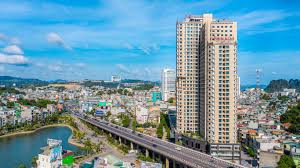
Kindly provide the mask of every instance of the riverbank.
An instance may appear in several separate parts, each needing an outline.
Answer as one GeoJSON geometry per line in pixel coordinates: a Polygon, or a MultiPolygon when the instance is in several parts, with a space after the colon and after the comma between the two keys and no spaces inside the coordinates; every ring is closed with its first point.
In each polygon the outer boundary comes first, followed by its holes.
{"type": "Polygon", "coordinates": [[[71,126],[67,124],[53,124],[49,125],[43,126],[34,130],[30,131],[23,131],[10,133],[5,135],[1,135],[0,138],[5,138],[15,136],[23,135],[32,134],[38,131],[46,128],[57,127],[67,127],[72,130],[72,133],[68,139],[68,143],[69,143],[75,146],[79,147],[83,147],[85,145],[76,142],[73,138],[73,133],[75,129],[71,126]]]}

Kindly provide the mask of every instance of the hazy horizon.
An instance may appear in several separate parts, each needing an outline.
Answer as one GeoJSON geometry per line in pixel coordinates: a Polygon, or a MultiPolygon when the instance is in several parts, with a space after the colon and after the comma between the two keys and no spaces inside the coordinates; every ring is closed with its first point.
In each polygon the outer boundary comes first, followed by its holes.
{"type": "Polygon", "coordinates": [[[298,9],[300,2],[270,1],[233,1],[229,0],[221,1],[210,1],[206,0],[200,1],[191,0],[185,1],[120,1],[116,0],[106,1],[99,0],[73,1],[52,0],[41,2],[37,0],[29,1],[12,0],[7,2],[0,2],[1,9],[0,14],[0,75],[5,75],[46,80],[64,79],[68,80],[89,79],[100,79],[109,80],[111,75],[119,74],[124,78],[156,81],[160,79],[160,73],[162,68],[176,68],[176,20],[182,20],[187,14],[199,15],[205,13],[212,13],[215,18],[235,20],[238,24],[238,71],[242,85],[256,83],[256,69],[262,69],[261,83],[268,83],[273,79],[300,79],[300,72],[299,68],[300,60],[299,40],[300,35],[299,31],[300,27],[298,23],[300,16],[298,9]]]}

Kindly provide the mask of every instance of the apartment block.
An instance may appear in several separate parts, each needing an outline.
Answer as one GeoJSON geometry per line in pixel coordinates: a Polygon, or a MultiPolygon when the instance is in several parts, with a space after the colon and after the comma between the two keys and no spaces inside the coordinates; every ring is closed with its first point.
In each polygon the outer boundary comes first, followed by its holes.
{"type": "Polygon", "coordinates": [[[161,87],[161,91],[163,100],[166,101],[170,98],[173,97],[175,97],[175,87],[176,77],[176,73],[175,69],[169,69],[167,68],[162,70],[161,79],[162,82],[161,87]]]}
{"type": "Polygon", "coordinates": [[[203,137],[210,143],[236,143],[237,130],[236,129],[236,109],[237,83],[237,26],[236,22],[225,20],[218,20],[213,18],[212,14],[204,14],[200,16],[188,16],[181,22],[177,22],[177,58],[176,65],[177,79],[176,86],[177,108],[177,131],[183,133],[191,132],[196,133],[203,137]]]}

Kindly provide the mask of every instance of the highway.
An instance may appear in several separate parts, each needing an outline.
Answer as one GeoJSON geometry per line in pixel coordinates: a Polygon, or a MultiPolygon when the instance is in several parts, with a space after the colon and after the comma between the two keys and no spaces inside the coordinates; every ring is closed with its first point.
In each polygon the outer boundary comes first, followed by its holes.
{"type": "Polygon", "coordinates": [[[211,156],[191,149],[162,140],[151,136],[136,132],[130,129],[112,124],[105,121],[93,119],[94,118],[87,118],[80,114],[73,114],[77,117],[104,130],[128,140],[145,148],[149,150],[162,155],[169,159],[174,160],[178,163],[185,165],[189,167],[202,168],[222,168],[220,167],[229,168],[227,167],[243,168],[243,166],[239,165],[217,158],[211,156]]]}

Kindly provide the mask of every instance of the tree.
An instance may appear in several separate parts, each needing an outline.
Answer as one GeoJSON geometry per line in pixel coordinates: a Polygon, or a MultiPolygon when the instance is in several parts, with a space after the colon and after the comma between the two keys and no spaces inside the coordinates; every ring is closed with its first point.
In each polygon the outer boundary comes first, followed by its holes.
{"type": "Polygon", "coordinates": [[[25,168],[27,167],[23,164],[21,164],[17,167],[20,168],[25,168]]]}
{"type": "Polygon", "coordinates": [[[124,116],[122,119],[122,126],[124,127],[128,127],[130,124],[130,120],[129,116],[125,115],[124,116]]]}
{"type": "Polygon", "coordinates": [[[11,101],[7,102],[6,106],[8,107],[6,108],[13,108],[14,106],[14,102],[9,102],[11,101]]]}
{"type": "Polygon", "coordinates": [[[268,94],[264,94],[260,97],[265,100],[270,100],[270,96],[268,94]]]}
{"type": "Polygon", "coordinates": [[[174,104],[174,98],[172,97],[168,99],[168,103],[172,104],[173,102],[174,104]]]}
{"type": "Polygon", "coordinates": [[[256,156],[255,155],[255,153],[253,149],[253,148],[249,147],[247,150],[247,153],[252,157],[256,156]]]}
{"type": "Polygon", "coordinates": [[[279,96],[278,99],[285,102],[289,100],[289,97],[287,96],[279,96]]]}
{"type": "Polygon", "coordinates": [[[95,148],[96,152],[101,152],[102,150],[103,142],[100,141],[98,144],[96,144],[95,148]]]}
{"type": "Polygon", "coordinates": [[[292,107],[282,115],[280,117],[280,121],[283,123],[291,123],[291,125],[288,129],[289,132],[296,134],[300,134],[300,104],[299,102],[296,106],[292,107]]]}
{"type": "Polygon", "coordinates": [[[296,168],[296,166],[294,162],[292,157],[288,155],[282,155],[278,163],[278,168],[296,168]]]}
{"type": "Polygon", "coordinates": [[[122,95],[123,93],[123,89],[119,89],[117,90],[118,94],[122,95]]]}
{"type": "Polygon", "coordinates": [[[100,96],[104,94],[104,91],[100,90],[101,91],[97,91],[99,92],[96,94],[100,96]]]}
{"type": "Polygon", "coordinates": [[[138,123],[137,122],[136,118],[134,118],[132,124],[132,130],[134,130],[135,131],[138,123]]]}
{"type": "Polygon", "coordinates": [[[158,138],[162,138],[163,136],[163,125],[162,127],[161,123],[157,129],[156,134],[158,138]]]}
{"type": "Polygon", "coordinates": [[[86,140],[84,143],[84,147],[83,148],[88,154],[93,151],[93,145],[91,141],[90,140],[90,139],[86,140]]]}
{"type": "Polygon", "coordinates": [[[36,156],[35,155],[32,159],[31,163],[33,167],[37,167],[37,163],[38,157],[36,156]]]}

